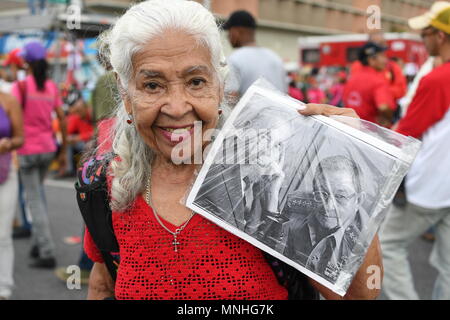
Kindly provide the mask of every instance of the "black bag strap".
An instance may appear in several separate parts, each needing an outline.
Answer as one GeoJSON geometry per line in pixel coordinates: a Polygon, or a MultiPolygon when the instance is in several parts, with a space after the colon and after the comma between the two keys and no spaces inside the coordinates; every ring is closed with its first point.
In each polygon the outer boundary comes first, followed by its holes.
{"type": "Polygon", "coordinates": [[[102,255],[102,257],[104,261],[108,271],[114,283],[116,282],[117,276],[117,266],[115,260],[110,252],[104,251],[100,251],[102,255]]]}
{"type": "Polygon", "coordinates": [[[117,261],[111,253],[120,251],[114,232],[112,224],[112,211],[109,204],[109,200],[107,184],[107,172],[110,162],[113,157],[112,153],[107,155],[98,157],[93,157],[84,162],[82,166],[78,169],[78,180],[75,184],[75,188],[77,192],[77,202],[85,224],[93,240],[100,252],[107,268],[114,282],[117,276],[117,261]]]}

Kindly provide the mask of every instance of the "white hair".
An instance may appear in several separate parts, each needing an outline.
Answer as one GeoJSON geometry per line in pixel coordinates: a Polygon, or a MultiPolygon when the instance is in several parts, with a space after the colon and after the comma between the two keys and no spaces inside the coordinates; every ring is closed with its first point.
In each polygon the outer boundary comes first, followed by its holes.
{"type": "Polygon", "coordinates": [[[222,48],[220,34],[214,16],[205,8],[200,4],[194,1],[178,0],[148,0],[132,6],[116,23],[110,32],[106,36],[110,52],[110,62],[114,69],[117,73],[124,87],[128,86],[128,81],[132,74],[132,56],[139,51],[152,39],[162,34],[164,31],[176,29],[181,30],[193,36],[197,39],[198,43],[204,46],[210,50],[212,63],[222,81],[226,78],[226,68],[224,68],[226,61],[222,48]]]}
{"type": "MultiPolygon", "coordinates": [[[[132,60],[133,55],[140,51],[147,43],[167,30],[179,30],[193,36],[197,41],[197,45],[202,45],[209,50],[211,57],[211,63],[222,87],[224,87],[228,72],[221,42],[219,29],[212,13],[197,2],[182,0],[148,0],[132,6],[116,23],[112,28],[101,36],[100,52],[104,47],[109,50],[110,62],[120,81],[122,89],[126,90],[133,73],[132,60]]],[[[127,124],[128,115],[122,101],[117,107],[115,114],[116,118],[116,125],[114,129],[113,151],[121,160],[112,160],[112,169],[111,208],[115,211],[125,211],[139,194],[144,191],[149,176],[154,153],[145,143],[135,128],[127,124]]],[[[223,111],[218,127],[221,127],[230,110],[224,98],[220,107],[223,111]]]]}

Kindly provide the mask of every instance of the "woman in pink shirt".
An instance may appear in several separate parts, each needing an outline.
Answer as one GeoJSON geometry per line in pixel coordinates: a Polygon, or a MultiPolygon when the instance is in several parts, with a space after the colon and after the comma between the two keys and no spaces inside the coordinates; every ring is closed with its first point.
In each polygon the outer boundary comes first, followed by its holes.
{"type": "Polygon", "coordinates": [[[309,103],[321,104],[326,103],[326,96],[324,91],[320,89],[318,85],[317,80],[314,76],[310,76],[308,80],[309,85],[310,85],[306,92],[308,104],[309,103]]]}
{"type": "Polygon", "coordinates": [[[289,84],[288,92],[289,96],[290,96],[300,101],[304,101],[304,97],[302,91],[298,88],[294,80],[292,80],[289,84]]]}
{"type": "Polygon", "coordinates": [[[53,81],[49,80],[47,75],[48,67],[45,48],[38,42],[30,42],[22,49],[21,54],[28,67],[28,75],[24,81],[14,83],[12,92],[22,106],[23,113],[25,144],[18,150],[20,166],[20,178],[24,187],[26,202],[33,220],[33,235],[30,256],[35,259],[30,266],[40,268],[54,268],[56,264],[54,249],[54,243],[52,239],[48,217],[43,181],[51,162],[55,156],[57,148],[52,127],[52,116],[54,111],[60,120],[63,142],[58,157],[61,167],[65,168],[66,158],[66,126],[63,112],[61,108],[62,103],[57,86],[53,81]]]}

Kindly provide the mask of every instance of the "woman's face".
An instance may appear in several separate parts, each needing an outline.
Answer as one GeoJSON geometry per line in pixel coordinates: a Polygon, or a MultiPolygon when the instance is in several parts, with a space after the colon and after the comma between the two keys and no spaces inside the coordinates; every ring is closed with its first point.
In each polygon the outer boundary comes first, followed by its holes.
{"type": "Polygon", "coordinates": [[[205,144],[202,139],[206,130],[215,128],[218,120],[218,107],[222,97],[222,92],[219,80],[213,68],[209,50],[203,46],[198,44],[195,38],[183,32],[177,31],[168,31],[153,39],[140,51],[132,57],[133,76],[129,83],[124,99],[126,111],[133,116],[133,122],[137,130],[147,145],[165,158],[173,160],[172,156],[175,146],[180,147],[180,143],[189,146],[181,156],[177,150],[177,156],[189,160],[196,151],[205,144]],[[197,129],[201,123],[201,132],[197,129]],[[194,123],[197,127],[194,134],[194,123]]]}

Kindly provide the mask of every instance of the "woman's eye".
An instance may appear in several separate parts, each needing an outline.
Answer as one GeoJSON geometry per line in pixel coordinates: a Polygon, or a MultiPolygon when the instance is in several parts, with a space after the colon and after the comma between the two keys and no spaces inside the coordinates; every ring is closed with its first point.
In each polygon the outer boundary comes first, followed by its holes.
{"type": "Polygon", "coordinates": [[[204,79],[196,78],[189,81],[191,82],[188,84],[192,85],[190,86],[197,89],[199,88],[202,88],[206,82],[204,79]]]}
{"type": "Polygon", "coordinates": [[[158,89],[161,87],[158,83],[154,82],[149,82],[145,84],[145,88],[149,89],[153,91],[157,90],[158,89]]]}

